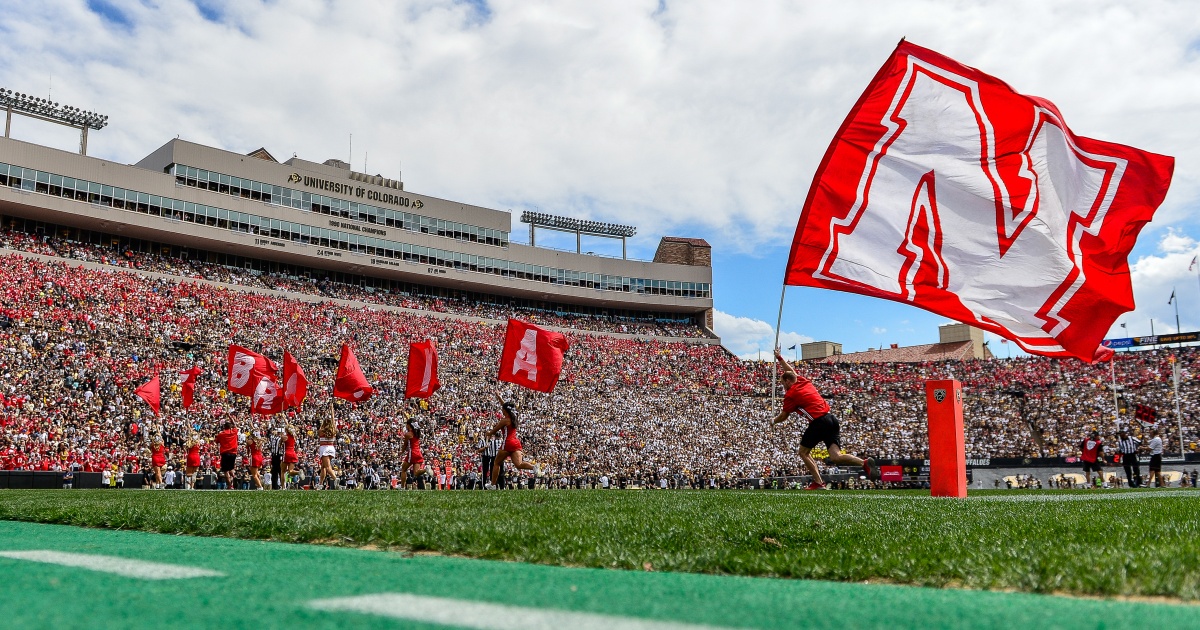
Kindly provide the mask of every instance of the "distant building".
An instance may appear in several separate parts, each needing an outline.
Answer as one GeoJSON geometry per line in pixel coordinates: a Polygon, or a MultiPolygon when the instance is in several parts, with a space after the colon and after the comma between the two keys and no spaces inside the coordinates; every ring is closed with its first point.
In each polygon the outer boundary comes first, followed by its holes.
{"type": "Polygon", "coordinates": [[[993,355],[985,343],[983,331],[965,324],[956,323],[939,326],[939,343],[903,347],[893,344],[888,348],[845,354],[841,354],[841,345],[831,342],[816,342],[802,346],[804,359],[828,363],[841,362],[859,363],[864,362],[886,363],[890,362],[907,363],[952,360],[992,359],[993,355]]]}

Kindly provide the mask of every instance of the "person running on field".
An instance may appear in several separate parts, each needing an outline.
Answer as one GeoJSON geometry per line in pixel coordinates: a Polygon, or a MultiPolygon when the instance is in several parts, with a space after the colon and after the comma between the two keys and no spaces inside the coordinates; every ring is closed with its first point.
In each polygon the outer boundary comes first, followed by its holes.
{"type": "Polygon", "coordinates": [[[813,480],[806,489],[813,490],[826,489],[815,461],[809,453],[821,442],[825,442],[829,456],[824,460],[828,464],[862,467],[868,478],[874,480],[879,478],[878,468],[873,458],[863,459],[840,452],[840,425],[838,419],[830,410],[829,406],[809,379],[796,373],[792,366],[784,359],[778,347],[775,351],[775,358],[782,370],[781,380],[785,391],[782,410],[771,420],[771,426],[785,422],[793,412],[810,419],[802,438],[798,453],[813,480]]]}
{"type": "MultiPolygon", "coordinates": [[[[536,476],[542,476],[542,470],[532,462],[523,460],[523,446],[517,436],[519,423],[519,419],[515,403],[504,400],[497,392],[495,395],[502,408],[502,418],[493,426],[487,435],[496,435],[503,429],[505,441],[502,449],[498,452],[493,464],[491,476],[493,480],[500,479],[500,472],[506,459],[511,459],[514,467],[520,470],[533,470],[536,476]]],[[[488,489],[495,489],[496,485],[489,485],[488,489]]]]}
{"type": "Polygon", "coordinates": [[[332,466],[332,461],[336,454],[335,444],[337,432],[336,422],[331,413],[321,424],[318,431],[318,454],[320,462],[319,479],[319,484],[326,485],[330,489],[336,489],[336,475],[332,466]]]}
{"type": "Polygon", "coordinates": [[[407,446],[405,455],[400,474],[400,486],[405,489],[409,470],[413,472],[414,479],[420,476],[426,469],[420,444],[421,431],[414,423],[411,417],[406,422],[406,429],[401,435],[407,446]]]}
{"type": "Polygon", "coordinates": [[[1096,472],[1096,477],[1102,484],[1103,480],[1104,446],[1098,431],[1094,430],[1080,444],[1082,465],[1086,478],[1087,487],[1094,487],[1092,473],[1096,472]]]}

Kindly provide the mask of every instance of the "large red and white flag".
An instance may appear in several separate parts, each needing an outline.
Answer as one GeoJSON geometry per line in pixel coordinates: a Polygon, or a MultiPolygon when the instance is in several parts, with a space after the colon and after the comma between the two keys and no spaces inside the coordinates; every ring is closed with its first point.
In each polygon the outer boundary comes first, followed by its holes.
{"type": "Polygon", "coordinates": [[[901,42],[850,112],[827,151],[813,180],[793,242],[784,283],[852,292],[907,303],[1007,337],[1034,354],[1100,359],[1112,352],[1099,344],[1116,318],[1134,307],[1127,257],[1142,226],[1151,219],[1169,189],[1174,159],[1072,134],[1052,102],[1018,93],[1001,80],[909,42],[901,42]]]}
{"type": "Polygon", "coordinates": [[[569,344],[562,334],[546,330],[525,322],[509,318],[503,351],[500,362],[498,380],[516,384],[533,390],[547,393],[552,392],[557,383],[561,372],[564,353],[569,349],[569,344]]]}
{"type": "Polygon", "coordinates": [[[160,409],[160,383],[159,376],[155,375],[150,381],[136,388],[135,393],[138,397],[142,399],[148,404],[155,415],[158,416],[160,409]]]}
{"type": "Polygon", "coordinates": [[[199,367],[194,366],[186,370],[181,371],[180,374],[183,378],[180,382],[181,389],[182,407],[185,409],[190,408],[194,401],[194,393],[198,376],[202,371],[199,367]]]}
{"type": "Polygon", "coordinates": [[[264,415],[270,415],[277,414],[283,411],[285,407],[284,396],[273,376],[264,376],[259,378],[251,399],[251,412],[264,415]]]}
{"type": "Polygon", "coordinates": [[[302,368],[294,357],[289,352],[285,350],[283,361],[283,375],[284,385],[283,400],[286,407],[297,407],[301,406],[306,397],[308,381],[302,368]]]}
{"type": "Polygon", "coordinates": [[[370,398],[375,392],[367,380],[354,353],[348,344],[343,344],[338,370],[335,377],[333,396],[354,402],[363,402],[370,398]]]}
{"type": "Polygon", "coordinates": [[[428,398],[440,388],[440,382],[438,374],[438,359],[434,340],[430,339],[423,342],[411,343],[407,370],[405,398],[428,398]]]}
{"type": "Polygon", "coordinates": [[[228,352],[228,387],[229,391],[245,396],[252,396],[261,378],[267,376],[275,379],[278,369],[275,363],[268,358],[260,354],[236,345],[230,345],[228,352]]]}

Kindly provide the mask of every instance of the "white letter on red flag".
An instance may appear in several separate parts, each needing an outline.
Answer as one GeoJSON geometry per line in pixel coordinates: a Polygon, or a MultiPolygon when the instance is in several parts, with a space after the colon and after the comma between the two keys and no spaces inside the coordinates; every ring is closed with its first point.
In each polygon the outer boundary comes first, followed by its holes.
{"type": "Polygon", "coordinates": [[[298,362],[289,352],[285,351],[283,368],[284,390],[283,399],[285,407],[297,407],[301,406],[306,397],[308,381],[304,372],[298,362]]]}
{"type": "Polygon", "coordinates": [[[562,334],[545,330],[531,324],[514,319],[509,319],[499,370],[498,379],[526,387],[533,390],[548,393],[552,391],[557,383],[562,368],[563,354],[570,346],[562,334]]]}
{"type": "Polygon", "coordinates": [[[428,398],[441,387],[438,375],[438,362],[436,349],[433,339],[422,342],[410,344],[410,352],[408,362],[405,398],[428,398]]]}
{"type": "Polygon", "coordinates": [[[1174,159],[1123,146],[1073,135],[1052,102],[1018,93],[998,79],[919,46],[902,42],[862,95],[833,140],[815,176],[795,234],[784,282],[857,293],[911,304],[1012,339],[1030,353],[1095,360],[1108,354],[1099,344],[1116,317],[1134,308],[1127,258],[1139,232],[1163,200],[1171,179],[1174,159]]]}
{"type": "Polygon", "coordinates": [[[246,396],[252,396],[260,379],[265,376],[275,378],[279,368],[271,360],[260,354],[235,345],[230,345],[228,353],[228,387],[229,391],[246,396]]]}

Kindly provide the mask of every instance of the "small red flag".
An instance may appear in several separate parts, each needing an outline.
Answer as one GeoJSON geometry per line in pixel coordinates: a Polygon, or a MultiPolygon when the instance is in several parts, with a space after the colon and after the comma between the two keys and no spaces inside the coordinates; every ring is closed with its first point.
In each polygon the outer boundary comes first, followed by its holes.
{"type": "Polygon", "coordinates": [[[236,345],[230,345],[228,357],[228,389],[235,393],[246,396],[252,396],[261,377],[268,376],[274,378],[279,368],[270,359],[260,354],[236,345]]]}
{"type": "Polygon", "coordinates": [[[438,362],[436,348],[433,339],[422,342],[410,344],[410,350],[405,394],[405,398],[428,398],[440,388],[440,381],[438,375],[438,362]]]}
{"type": "Polygon", "coordinates": [[[306,397],[308,382],[305,374],[298,362],[289,352],[285,351],[283,369],[284,389],[283,398],[285,407],[297,407],[301,406],[306,397]]]}
{"type": "Polygon", "coordinates": [[[353,352],[347,344],[343,344],[339,366],[335,379],[333,396],[354,402],[362,402],[370,398],[375,391],[368,382],[353,352]]]}
{"type": "Polygon", "coordinates": [[[152,379],[135,390],[135,394],[142,399],[149,405],[156,416],[159,415],[160,405],[160,381],[157,374],[152,379]]]}
{"type": "Polygon", "coordinates": [[[192,368],[180,372],[180,375],[184,377],[180,384],[181,384],[182,407],[185,409],[189,408],[193,403],[194,393],[197,377],[202,371],[199,367],[193,366],[192,368]]]}
{"type": "Polygon", "coordinates": [[[508,324],[502,356],[500,362],[498,380],[513,383],[537,391],[547,393],[552,392],[557,383],[561,371],[564,352],[570,348],[565,337],[560,333],[548,331],[531,324],[510,318],[508,324]]]}
{"type": "Polygon", "coordinates": [[[251,412],[266,415],[278,414],[283,411],[285,406],[284,397],[273,377],[265,376],[259,379],[252,397],[251,412]]]}

